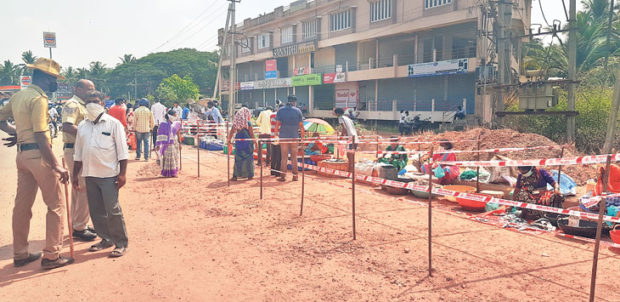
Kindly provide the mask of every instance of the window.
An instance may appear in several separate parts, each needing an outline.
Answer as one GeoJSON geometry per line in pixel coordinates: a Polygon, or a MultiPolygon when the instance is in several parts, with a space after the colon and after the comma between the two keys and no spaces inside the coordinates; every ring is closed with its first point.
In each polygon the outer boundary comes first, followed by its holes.
{"type": "Polygon", "coordinates": [[[425,9],[437,7],[447,5],[452,3],[452,0],[425,0],[425,9]]]}
{"type": "Polygon", "coordinates": [[[247,47],[244,45],[239,46],[241,47],[241,53],[243,54],[247,54],[251,52],[251,50],[248,44],[247,47]]]}
{"type": "Polygon", "coordinates": [[[315,39],[317,36],[318,28],[317,24],[318,24],[317,20],[311,20],[313,21],[303,22],[302,25],[302,36],[303,40],[308,40],[315,39]]]}
{"type": "Polygon", "coordinates": [[[370,3],[370,21],[373,22],[381,21],[389,19],[392,17],[392,0],[378,0],[370,3]]]}
{"type": "Polygon", "coordinates": [[[281,44],[286,44],[293,43],[294,41],[294,33],[293,26],[289,26],[281,29],[281,44]]]}
{"type": "Polygon", "coordinates": [[[341,12],[335,13],[330,15],[330,31],[333,32],[341,31],[347,29],[351,28],[351,10],[347,10],[341,12]]]}
{"type": "Polygon", "coordinates": [[[268,33],[264,33],[257,36],[257,47],[259,50],[262,49],[268,48],[271,46],[270,41],[270,34],[268,33]]]}

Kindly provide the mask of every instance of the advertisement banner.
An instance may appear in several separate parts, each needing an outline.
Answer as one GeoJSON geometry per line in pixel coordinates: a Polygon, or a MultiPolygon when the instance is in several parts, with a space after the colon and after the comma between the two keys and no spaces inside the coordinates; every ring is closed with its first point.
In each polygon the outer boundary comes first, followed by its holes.
{"type": "Polygon", "coordinates": [[[466,58],[464,59],[457,59],[434,62],[422,63],[416,64],[412,64],[408,66],[408,77],[412,78],[419,77],[442,75],[453,74],[460,74],[468,72],[468,59],[466,58]]]}
{"type": "Polygon", "coordinates": [[[346,80],[346,74],[343,72],[337,72],[335,75],[334,82],[337,83],[344,83],[346,80]]]}
{"type": "Polygon", "coordinates": [[[295,76],[291,78],[291,83],[293,87],[300,86],[306,86],[321,85],[322,83],[322,75],[320,74],[309,74],[307,75],[295,76]]]}
{"type": "Polygon", "coordinates": [[[276,71],[277,69],[277,61],[274,59],[269,59],[271,60],[266,60],[265,64],[266,64],[265,72],[266,71],[276,71]]]}
{"type": "Polygon", "coordinates": [[[316,41],[311,41],[313,42],[308,42],[291,45],[277,48],[273,49],[273,56],[277,58],[278,57],[287,57],[292,55],[312,52],[316,50],[316,41]]]}
{"type": "Polygon", "coordinates": [[[247,90],[253,90],[254,88],[254,82],[241,82],[240,85],[240,90],[244,91],[247,90]]]}
{"type": "Polygon", "coordinates": [[[55,32],[43,32],[43,36],[44,46],[46,48],[56,48],[56,37],[55,32]]]}
{"type": "Polygon", "coordinates": [[[333,84],[336,76],[336,73],[327,73],[323,74],[323,84],[333,84]]]}
{"type": "Polygon", "coordinates": [[[265,74],[265,79],[276,79],[277,77],[277,71],[273,70],[275,71],[266,71],[265,74]]]}
{"type": "Polygon", "coordinates": [[[291,78],[282,78],[278,79],[268,79],[254,82],[254,88],[257,89],[263,89],[280,88],[284,88],[291,87],[291,78]]]}
{"type": "Polygon", "coordinates": [[[335,95],[335,108],[358,108],[359,91],[359,87],[357,82],[347,82],[349,83],[336,84],[335,95]]]}

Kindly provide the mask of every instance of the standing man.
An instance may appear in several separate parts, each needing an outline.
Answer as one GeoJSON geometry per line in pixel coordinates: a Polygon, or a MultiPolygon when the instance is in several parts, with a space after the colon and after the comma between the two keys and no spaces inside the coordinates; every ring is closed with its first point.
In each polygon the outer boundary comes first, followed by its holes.
{"type": "Polygon", "coordinates": [[[115,105],[111,106],[108,111],[108,114],[113,117],[120,121],[124,128],[127,129],[126,107],[124,106],[125,100],[121,98],[117,98],[115,101],[115,105]]]}
{"type": "Polygon", "coordinates": [[[344,110],[341,108],[334,108],[334,114],[338,117],[338,121],[342,128],[341,133],[342,136],[347,136],[351,138],[352,142],[347,149],[347,157],[348,161],[349,171],[353,171],[355,165],[354,158],[355,151],[357,147],[358,141],[357,131],[356,130],[353,122],[348,116],[344,114],[344,110]]]}
{"type": "Polygon", "coordinates": [[[154,116],[152,112],[148,108],[148,100],[142,98],[139,102],[139,108],[134,111],[134,126],[137,143],[136,154],[136,160],[140,160],[142,150],[144,150],[144,157],[147,162],[149,158],[149,149],[150,151],[149,139],[152,129],[157,128],[154,124],[154,116]]]}
{"type": "Polygon", "coordinates": [[[58,130],[57,123],[58,117],[59,115],[57,111],[53,105],[49,105],[49,109],[48,112],[50,120],[54,128],[53,138],[55,138],[57,135],[57,128],[58,130]]]}
{"type": "Polygon", "coordinates": [[[154,127],[152,127],[152,132],[153,144],[155,144],[157,137],[157,135],[158,127],[161,123],[166,121],[165,117],[166,111],[167,113],[166,107],[162,104],[161,104],[159,99],[157,97],[154,102],[155,102],[151,107],[151,111],[154,118],[154,127]]]}
{"type": "Polygon", "coordinates": [[[177,121],[181,121],[183,110],[181,106],[180,107],[178,102],[174,102],[173,108],[172,109],[175,113],[175,120],[177,121]]]}
{"type": "Polygon", "coordinates": [[[217,124],[224,123],[224,119],[218,107],[216,107],[214,102],[213,101],[209,101],[207,104],[208,108],[208,115],[212,117],[213,121],[217,124]]]}
{"type": "MultiPolygon", "coordinates": [[[[74,160],[73,162],[75,137],[79,123],[86,118],[86,111],[84,99],[89,92],[96,90],[93,82],[85,79],[81,79],[76,83],[74,96],[66,102],[62,111],[62,119],[63,143],[64,157],[70,173],[72,173],[74,166],[74,160]]],[[[89,216],[89,212],[87,196],[84,190],[80,191],[72,189],[71,215],[73,231],[72,236],[83,241],[92,241],[96,239],[96,235],[93,229],[88,227],[89,216]]],[[[76,174],[71,174],[72,181],[78,180],[82,187],[85,185],[84,178],[76,174]]]]}
{"type": "Polygon", "coordinates": [[[283,141],[280,141],[281,155],[281,174],[278,180],[281,181],[286,181],[286,176],[288,155],[290,152],[291,158],[291,163],[293,176],[292,180],[297,182],[298,178],[297,158],[299,146],[300,132],[302,139],[305,135],[303,124],[303,115],[300,109],[296,107],[297,99],[295,95],[290,95],[288,98],[288,103],[283,108],[279,109],[276,115],[277,124],[276,125],[276,132],[283,141]]]}
{"type": "Polygon", "coordinates": [[[27,67],[33,69],[32,84],[14,95],[7,104],[0,109],[0,129],[10,135],[5,145],[9,147],[17,145],[17,155],[16,160],[18,180],[12,219],[14,266],[21,267],[40,258],[42,253],[29,253],[28,246],[28,238],[32,213],[31,209],[39,188],[47,208],[46,221],[46,239],[41,266],[45,269],[57,268],[72,263],[74,259],[61,257],[63,230],[63,217],[65,209],[61,199],[61,192],[60,183],[67,183],[70,174],[59,164],[52,151],[48,123],[48,98],[46,93],[51,93],[57,90],[57,78],[65,79],[60,75],[60,65],[51,59],[43,58],[38,58],[33,65],[28,64],[27,67]],[[15,122],[15,127],[8,124],[7,120],[12,117],[15,122]]]}
{"type": "Polygon", "coordinates": [[[182,120],[184,121],[188,119],[188,116],[190,112],[189,104],[186,104],[182,111],[182,120]]]}
{"type": "MultiPolygon", "coordinates": [[[[260,113],[256,121],[256,123],[259,128],[259,138],[265,138],[269,139],[271,136],[271,122],[270,118],[272,114],[273,109],[272,107],[268,107],[260,113]]],[[[270,141],[267,141],[266,160],[265,164],[270,166],[270,158],[271,160],[270,151],[271,153],[270,141]]],[[[258,155],[258,164],[261,165],[262,163],[262,148],[263,144],[259,142],[258,155]]]]}
{"type": "Polygon", "coordinates": [[[276,111],[270,115],[270,122],[271,126],[270,133],[271,134],[270,138],[272,139],[268,144],[271,148],[271,175],[278,177],[280,176],[281,166],[280,168],[281,162],[281,151],[279,143],[272,140],[277,137],[276,127],[277,123],[276,117],[278,111],[283,105],[280,103],[276,103],[276,111]]]}
{"type": "Polygon", "coordinates": [[[76,139],[74,159],[75,163],[73,172],[75,176],[80,173],[86,180],[86,187],[81,189],[78,181],[71,182],[75,190],[86,189],[88,197],[91,218],[97,233],[103,240],[99,243],[90,247],[89,251],[98,251],[114,246],[116,248],[111,252],[110,257],[121,257],[126,253],[128,244],[126,228],[122,211],[118,198],[119,189],[125,186],[128,151],[124,126],[116,119],[105,113],[104,104],[105,95],[96,91],[91,91],[86,98],[87,118],[79,125],[76,139]]]}

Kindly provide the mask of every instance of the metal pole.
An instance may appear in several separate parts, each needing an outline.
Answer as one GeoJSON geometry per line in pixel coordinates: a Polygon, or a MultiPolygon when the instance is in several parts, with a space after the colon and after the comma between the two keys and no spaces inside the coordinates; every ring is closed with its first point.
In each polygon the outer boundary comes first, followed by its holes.
{"type": "Polygon", "coordinates": [[[50,55],[50,59],[52,59],[52,49],[50,46],[49,51],[50,55]]]}
{"type": "Polygon", "coordinates": [[[376,141],[376,157],[378,160],[379,156],[379,138],[377,134],[376,141]]]}
{"type": "MultiPolygon", "coordinates": [[[[74,258],[74,245],[72,233],[73,229],[72,227],[71,214],[71,210],[69,202],[68,191],[68,185],[65,181],[64,186],[65,190],[65,199],[67,214],[67,219],[69,235],[70,247],[70,254],[71,258],[74,258]]],[[[62,161],[63,168],[65,168],[65,158],[63,158],[62,161]]],[[[74,171],[68,171],[71,173],[74,171]]],[[[87,188],[83,188],[81,189],[85,189],[87,188]]]]}
{"type": "Polygon", "coordinates": [[[303,214],[304,197],[305,193],[305,156],[306,155],[302,156],[302,184],[301,197],[300,216],[304,215],[303,214]]]}
{"type": "MultiPolygon", "coordinates": [[[[356,240],[356,227],[355,210],[356,206],[355,205],[355,166],[355,150],[351,150],[353,151],[353,155],[351,160],[353,161],[352,178],[352,216],[353,236],[353,240],[356,240]]],[[[352,142],[353,144],[353,139],[352,142]]]]}
{"type": "MultiPolygon", "coordinates": [[[[476,173],[476,192],[479,193],[480,191],[480,183],[479,179],[480,175],[480,166],[477,166],[476,173]]],[[[477,151],[478,149],[477,156],[477,160],[480,161],[480,135],[478,135],[477,142],[477,151]]]]}
{"type": "Polygon", "coordinates": [[[612,105],[610,109],[607,126],[606,137],[603,149],[604,154],[610,154],[611,150],[614,143],[616,128],[620,106],[620,68],[618,68],[616,72],[616,82],[615,84],[612,105]]]}
{"type": "Polygon", "coordinates": [[[432,169],[433,147],[431,144],[431,148],[430,155],[431,161],[428,167],[429,167],[428,171],[429,175],[429,190],[428,203],[429,201],[428,208],[428,268],[429,276],[432,277],[432,242],[431,244],[432,238],[432,178],[433,174],[432,169]]]}
{"type": "Polygon", "coordinates": [[[180,142],[179,144],[179,149],[178,147],[179,155],[179,170],[182,170],[182,148],[180,142]]]}
{"type": "MultiPolygon", "coordinates": [[[[259,163],[260,169],[260,198],[262,201],[263,197],[263,167],[262,162],[260,165],[259,163]]],[[[262,143],[260,139],[258,141],[261,146],[262,144],[262,143]]],[[[262,151],[260,147],[259,149],[259,152],[262,151]]]]}
{"type": "Polygon", "coordinates": [[[236,29],[235,18],[235,4],[237,0],[228,0],[232,3],[230,4],[231,22],[231,53],[230,55],[231,59],[230,70],[229,75],[230,73],[229,104],[229,117],[232,117],[234,112],[235,100],[236,76],[236,56],[235,33],[236,29]]]}
{"type": "MultiPolygon", "coordinates": [[[[558,169],[558,180],[557,185],[558,183],[558,188],[560,188],[561,180],[562,170],[563,166],[561,164],[558,169]]],[[[562,146],[560,156],[560,158],[563,158],[564,150],[565,150],[565,146],[562,146]]]]}
{"type": "MultiPolygon", "coordinates": [[[[595,246],[593,259],[591,280],[589,301],[593,302],[595,298],[595,292],[597,271],[598,261],[598,256],[599,252],[602,229],[603,217],[606,211],[606,198],[603,198],[599,203],[599,213],[597,227],[595,246]]],[[[608,155],[605,169],[602,176],[603,188],[603,193],[607,190],[608,184],[609,172],[611,161],[611,155],[608,155]]]]}
{"type": "MultiPolygon", "coordinates": [[[[229,187],[230,185],[230,155],[232,151],[232,145],[228,140],[227,145],[227,183],[229,187]]],[[[225,125],[226,129],[226,139],[229,140],[229,133],[228,122],[227,120],[225,125]]]]}
{"type": "Polygon", "coordinates": [[[229,12],[227,15],[227,17],[224,30],[224,36],[222,42],[220,46],[220,53],[217,72],[216,80],[213,93],[214,100],[220,91],[219,95],[221,98],[221,89],[218,89],[222,87],[221,74],[221,68],[223,57],[223,53],[226,46],[227,41],[227,37],[229,29],[230,16],[231,16],[230,12],[231,8],[229,3],[229,12]]]}
{"type": "MultiPolygon", "coordinates": [[[[576,63],[577,47],[576,4],[576,0],[570,0],[569,15],[568,53],[568,77],[569,81],[568,98],[568,104],[567,111],[575,111],[576,75],[576,63]]],[[[567,140],[570,142],[575,142],[575,135],[576,129],[575,116],[571,115],[567,117],[567,140]]]]}
{"type": "Polygon", "coordinates": [[[197,126],[196,141],[194,142],[195,146],[197,143],[197,175],[199,179],[200,177],[200,145],[199,141],[200,127],[199,121],[197,121],[197,126]]]}
{"type": "Polygon", "coordinates": [[[418,143],[418,171],[421,171],[422,164],[421,159],[421,145],[422,144],[418,143]]]}

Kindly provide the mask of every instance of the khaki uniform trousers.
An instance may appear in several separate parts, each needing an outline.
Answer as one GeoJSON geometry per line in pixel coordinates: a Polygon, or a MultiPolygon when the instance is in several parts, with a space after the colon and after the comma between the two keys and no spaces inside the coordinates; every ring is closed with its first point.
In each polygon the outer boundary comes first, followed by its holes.
{"type": "Polygon", "coordinates": [[[18,152],[16,160],[18,172],[17,190],[12,220],[14,257],[17,261],[29,257],[28,244],[28,238],[30,226],[30,221],[32,217],[32,207],[36,197],[38,187],[41,191],[43,200],[47,207],[46,222],[46,242],[43,251],[45,259],[56,260],[60,254],[62,246],[64,207],[61,197],[62,196],[60,184],[57,174],[53,170],[42,158],[39,150],[29,150],[27,151],[18,152]]]}
{"type": "Polygon", "coordinates": [[[287,173],[288,156],[289,152],[291,156],[292,175],[298,175],[298,162],[297,160],[298,156],[299,143],[297,142],[292,143],[288,142],[284,143],[282,142],[280,143],[281,153],[281,168],[280,166],[281,173],[281,177],[285,177],[287,173]]]}
{"type": "Polygon", "coordinates": [[[77,176],[81,191],[77,191],[72,188],[71,193],[71,214],[72,226],[74,230],[81,231],[86,229],[90,218],[88,200],[86,190],[85,178],[78,175],[73,175],[74,161],[73,156],[74,152],[74,148],[64,148],[64,156],[72,180],[77,176]]]}

